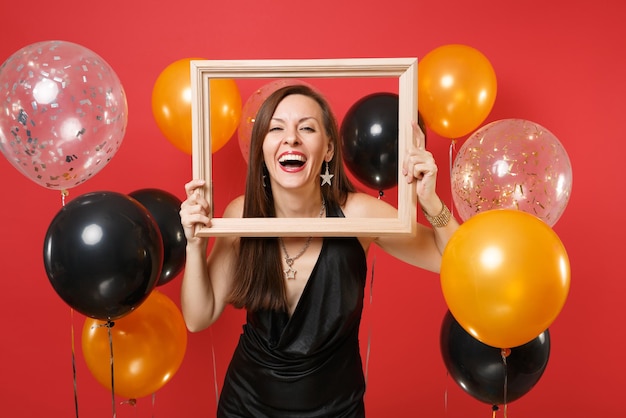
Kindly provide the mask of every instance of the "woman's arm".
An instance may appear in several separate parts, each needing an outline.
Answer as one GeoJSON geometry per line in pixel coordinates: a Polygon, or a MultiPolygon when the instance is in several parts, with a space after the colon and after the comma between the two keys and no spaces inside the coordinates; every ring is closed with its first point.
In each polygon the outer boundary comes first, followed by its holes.
{"type": "MultiPolygon", "coordinates": [[[[372,241],[390,255],[412,265],[434,272],[440,272],[441,258],[446,243],[459,225],[452,217],[447,225],[439,228],[429,227],[418,223],[416,233],[411,236],[383,236],[373,239],[364,237],[360,240],[366,249],[372,241]]],[[[383,218],[397,218],[398,214],[395,207],[375,197],[361,193],[350,194],[343,213],[348,217],[383,218]]]]}
{"type": "MultiPolygon", "coordinates": [[[[209,211],[209,204],[198,192],[198,188],[203,187],[205,182],[198,180],[193,180],[185,186],[187,198],[181,205],[181,220],[187,240],[185,268],[181,286],[181,309],[188,329],[193,332],[199,331],[208,327],[217,320],[225,308],[233,280],[234,262],[236,251],[236,239],[231,237],[224,237],[216,238],[209,256],[206,256],[208,244],[208,239],[194,236],[194,231],[197,224],[210,226],[209,211]]],[[[241,213],[239,200],[235,200],[226,210],[223,217],[231,217],[241,213]]]]}
{"type": "MultiPolygon", "coordinates": [[[[448,217],[449,212],[436,192],[437,167],[432,154],[425,149],[425,138],[418,125],[414,122],[413,127],[414,140],[417,145],[405,156],[402,167],[407,183],[415,185],[415,190],[422,210],[431,221],[432,228],[418,223],[416,234],[408,237],[388,236],[376,238],[374,242],[389,254],[410,264],[435,272],[439,272],[441,263],[442,253],[448,241],[458,227],[458,223],[452,216],[448,217]]],[[[392,206],[374,197],[361,194],[354,194],[346,205],[347,209],[346,216],[353,216],[390,218],[397,217],[397,210],[392,206]]]]}

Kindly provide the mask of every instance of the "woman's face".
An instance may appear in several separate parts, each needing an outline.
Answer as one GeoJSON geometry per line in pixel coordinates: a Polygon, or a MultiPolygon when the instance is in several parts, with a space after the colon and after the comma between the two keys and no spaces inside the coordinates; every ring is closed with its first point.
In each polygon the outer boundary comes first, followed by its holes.
{"type": "Polygon", "coordinates": [[[280,102],[275,111],[269,126],[269,130],[263,142],[263,150],[264,160],[267,167],[273,188],[280,187],[292,189],[309,185],[313,183],[320,184],[319,174],[324,160],[329,161],[333,155],[333,145],[330,141],[324,128],[322,111],[318,103],[313,99],[305,95],[294,94],[286,97],[280,102]]]}

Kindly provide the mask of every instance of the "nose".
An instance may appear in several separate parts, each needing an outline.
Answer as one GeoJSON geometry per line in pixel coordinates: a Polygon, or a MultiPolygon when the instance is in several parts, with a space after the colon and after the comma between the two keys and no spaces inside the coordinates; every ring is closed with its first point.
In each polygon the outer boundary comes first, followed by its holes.
{"type": "Polygon", "coordinates": [[[300,139],[298,135],[297,128],[293,127],[286,129],[285,134],[284,143],[292,145],[295,145],[300,143],[300,139]]]}

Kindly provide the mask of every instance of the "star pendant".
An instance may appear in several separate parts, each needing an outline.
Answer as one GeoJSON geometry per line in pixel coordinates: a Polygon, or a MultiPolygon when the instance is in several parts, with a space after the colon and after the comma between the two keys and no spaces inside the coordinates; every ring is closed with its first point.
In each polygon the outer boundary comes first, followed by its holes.
{"type": "Polygon", "coordinates": [[[334,178],[334,174],[330,174],[327,167],[325,174],[321,174],[320,177],[322,178],[322,182],[321,185],[323,186],[326,184],[331,185],[331,180],[333,176],[334,178]]]}
{"type": "Polygon", "coordinates": [[[284,270],[285,275],[288,280],[295,280],[295,275],[298,272],[290,267],[287,268],[289,269],[284,270]]]}

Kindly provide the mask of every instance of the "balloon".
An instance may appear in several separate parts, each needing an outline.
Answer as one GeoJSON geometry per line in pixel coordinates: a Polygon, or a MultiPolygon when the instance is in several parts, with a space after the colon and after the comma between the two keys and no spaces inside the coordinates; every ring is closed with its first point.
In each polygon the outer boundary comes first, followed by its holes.
{"type": "MultiPolygon", "coordinates": [[[[153,87],[152,96],[152,112],[159,128],[165,137],[180,150],[188,154],[192,154],[191,84],[190,62],[202,58],[185,58],[176,61],[167,66],[159,75],[153,87]]],[[[211,149],[214,154],[227,143],[235,132],[241,116],[241,99],[239,90],[234,80],[230,79],[210,79],[209,84],[211,149]]]]}
{"type": "Polygon", "coordinates": [[[268,83],[255,90],[247,100],[243,107],[237,133],[240,150],[245,161],[248,162],[252,128],[258,111],[263,102],[275,91],[283,87],[294,85],[305,85],[314,88],[306,82],[296,79],[278,79],[268,83]]]}
{"type": "Polygon", "coordinates": [[[163,258],[162,240],[156,223],[145,208],[134,199],[119,193],[111,192],[94,192],[79,196],[71,201],[56,214],[47,231],[44,243],[44,266],[50,282],[57,293],[68,305],[86,316],[104,320],[121,318],[143,302],[154,288],[159,277],[163,258]]]}
{"type": "Polygon", "coordinates": [[[127,123],[127,104],[124,90],[118,77],[113,70],[99,55],[80,45],[62,41],[45,41],[29,45],[16,52],[5,61],[0,68],[0,150],[12,165],[26,177],[43,187],[61,190],[69,189],[88,180],[106,166],[121,146],[127,123]]]}
{"type": "Polygon", "coordinates": [[[347,167],[354,176],[365,185],[379,191],[393,187],[398,183],[398,127],[399,99],[397,94],[389,93],[375,93],[364,97],[351,106],[344,117],[340,129],[344,161],[347,167]]]}
{"type": "Polygon", "coordinates": [[[553,227],[564,211],[570,197],[572,185],[572,169],[568,155],[558,139],[549,131],[536,123],[521,119],[503,119],[486,125],[475,132],[464,142],[455,159],[451,173],[452,195],[460,217],[465,221],[476,213],[498,208],[517,209],[533,214],[553,227]]]}
{"type": "Polygon", "coordinates": [[[443,252],[440,276],[444,298],[450,311],[465,330],[475,338],[488,345],[500,348],[511,348],[527,343],[549,327],[563,307],[570,287],[570,268],[567,253],[557,234],[546,224],[535,216],[522,211],[506,209],[497,209],[478,214],[463,223],[451,237],[443,252]]]}
{"type": "Polygon", "coordinates": [[[152,394],[169,382],[178,370],[184,358],[187,345],[187,332],[181,312],[173,301],[158,290],[154,290],[142,305],[126,316],[114,322],[110,329],[111,335],[110,341],[107,322],[86,318],[82,333],[82,348],[85,361],[91,373],[101,385],[112,390],[117,395],[131,399],[136,399],[152,394]],[[113,354],[113,386],[111,380],[111,345],[113,354]]]}
{"type": "Polygon", "coordinates": [[[439,47],[427,53],[418,64],[418,106],[427,126],[442,137],[453,139],[461,137],[475,130],[488,116],[494,104],[497,90],[497,84],[495,72],[489,60],[477,49],[464,45],[452,44],[439,47]]]}
{"type": "Polygon", "coordinates": [[[502,405],[517,400],[530,391],[541,378],[547,366],[550,352],[550,337],[548,329],[529,342],[521,346],[510,349],[510,353],[502,359],[502,349],[489,346],[478,341],[465,331],[448,310],[442,323],[440,337],[440,348],[442,357],[449,374],[462,389],[477,400],[493,405],[502,405]]]}
{"type": "Polygon", "coordinates": [[[186,255],[186,240],[182,226],[179,212],[182,201],[169,192],[157,189],[142,189],[130,193],[129,196],[135,199],[145,207],[155,220],[158,226],[163,243],[164,256],[160,275],[156,286],[164,285],[176,277],[182,270],[184,266],[186,255]]]}

